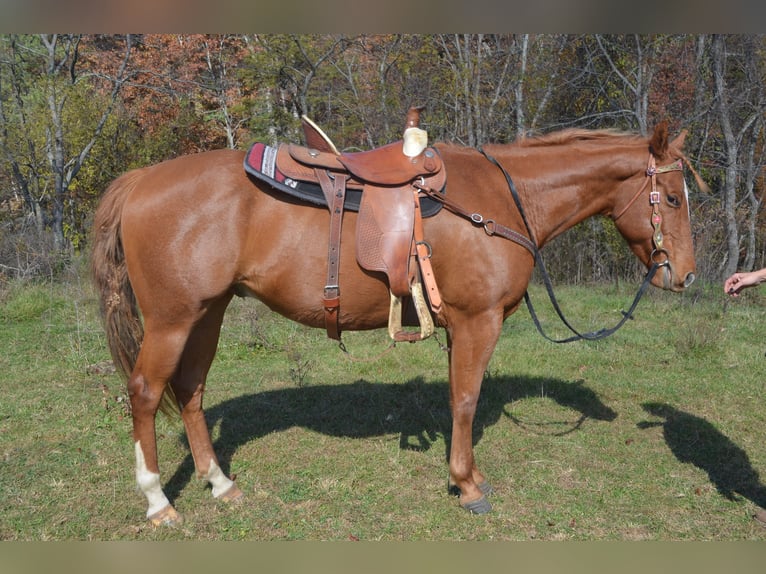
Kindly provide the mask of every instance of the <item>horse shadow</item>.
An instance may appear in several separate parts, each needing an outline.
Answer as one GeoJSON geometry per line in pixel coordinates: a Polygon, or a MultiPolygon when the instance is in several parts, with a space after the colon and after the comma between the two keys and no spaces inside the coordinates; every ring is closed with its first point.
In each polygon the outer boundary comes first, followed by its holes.
{"type": "Polygon", "coordinates": [[[760,507],[766,507],[766,487],[762,484],[758,473],[753,467],[746,452],[706,420],[664,403],[649,402],[642,404],[645,412],[665,420],[661,421],[645,421],[637,423],[639,428],[662,426],[665,441],[673,454],[681,463],[690,463],[706,472],[711,482],[716,488],[719,494],[729,500],[736,501],[739,495],[760,507]]]}
{"type": "MultiPolygon", "coordinates": [[[[210,430],[219,425],[214,447],[223,471],[229,474],[231,459],[239,447],[261,437],[298,426],[331,436],[362,439],[391,434],[399,434],[399,447],[404,450],[427,451],[442,437],[445,443],[445,460],[449,454],[452,422],[449,405],[449,387],[445,381],[426,382],[421,376],[402,384],[371,382],[362,379],[350,384],[283,388],[244,395],[219,403],[204,412],[210,430]]],[[[618,417],[616,413],[602,402],[597,394],[580,381],[573,382],[550,378],[501,376],[485,378],[474,421],[473,435],[474,445],[481,440],[485,428],[493,426],[503,415],[513,420],[504,405],[528,397],[545,397],[580,413],[579,419],[571,424],[567,432],[577,431],[587,419],[611,421],[618,417]]],[[[165,490],[172,502],[195,474],[194,464],[190,453],[166,485],[165,490]]]]}

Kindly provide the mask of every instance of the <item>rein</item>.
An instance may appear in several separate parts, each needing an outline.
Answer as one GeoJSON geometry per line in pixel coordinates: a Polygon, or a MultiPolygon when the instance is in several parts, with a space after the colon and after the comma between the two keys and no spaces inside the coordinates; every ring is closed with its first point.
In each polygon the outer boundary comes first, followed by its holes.
{"type": "MultiPolygon", "coordinates": [[[[653,237],[655,248],[651,256],[652,265],[645,277],[628,311],[622,311],[623,317],[615,326],[590,332],[582,333],[573,327],[564,315],[554,294],[552,284],[514,184],[509,174],[498,161],[480,148],[478,149],[486,158],[500,169],[504,175],[512,196],[526,228],[529,238],[478,214],[466,211],[440,194],[418,187],[421,191],[443,203],[451,211],[483,226],[488,235],[497,235],[516,242],[524,246],[532,253],[539,268],[550,300],[557,314],[567,328],[572,332],[573,336],[562,339],[553,339],[545,333],[534,309],[528,291],[525,291],[524,298],[532,319],[541,335],[548,340],[555,343],[565,343],[580,340],[599,340],[611,335],[624,325],[627,320],[631,319],[634,311],[658,269],[669,264],[666,250],[662,248],[661,218],[659,211],[659,193],[656,188],[656,174],[683,168],[680,161],[657,169],[654,164],[654,158],[651,154],[647,174],[652,181],[652,191],[650,195],[650,202],[653,206],[652,223],[655,230],[653,237]],[[665,259],[660,262],[655,261],[655,255],[659,253],[665,254],[665,259]]],[[[646,181],[624,209],[615,218],[620,217],[636,201],[646,186],[646,181]]]]}
{"type": "MultiPolygon", "coordinates": [[[[572,332],[573,336],[562,339],[554,339],[545,333],[535,311],[528,290],[524,295],[525,301],[531,316],[540,334],[549,341],[556,343],[566,343],[579,340],[598,340],[608,337],[621,328],[627,320],[631,319],[634,311],[655,274],[659,268],[668,265],[668,258],[659,263],[654,260],[654,253],[659,250],[666,251],[661,247],[662,237],[659,228],[661,218],[657,210],[658,220],[655,229],[660,238],[660,243],[651,256],[652,266],[647,273],[628,311],[622,311],[623,317],[617,324],[610,328],[603,328],[596,331],[582,333],[575,329],[566,318],[563,313],[553,291],[553,287],[539,249],[536,244],[534,254],[536,262],[539,266],[542,277],[550,300],[557,314],[566,327],[572,332]]],[[[479,147],[480,152],[491,162],[500,168],[506,179],[510,192],[521,215],[530,237],[533,235],[514,184],[509,174],[497,160],[479,147]]],[[[653,192],[657,194],[655,177],[654,158],[650,153],[650,164],[653,192]]],[[[644,189],[644,185],[629,203],[634,202],[644,189]]],[[[647,175],[651,175],[647,169],[647,175]]],[[[653,214],[653,224],[655,219],[653,214]]]]}

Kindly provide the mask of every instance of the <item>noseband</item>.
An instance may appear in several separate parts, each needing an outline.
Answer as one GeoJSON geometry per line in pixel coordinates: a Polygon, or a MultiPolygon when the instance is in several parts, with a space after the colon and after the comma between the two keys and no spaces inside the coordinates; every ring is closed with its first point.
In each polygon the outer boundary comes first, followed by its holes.
{"type": "Polygon", "coordinates": [[[618,214],[612,218],[615,223],[630,208],[641,195],[649,181],[651,181],[651,188],[649,202],[652,207],[651,223],[654,229],[653,235],[654,249],[650,257],[653,264],[660,266],[667,266],[669,260],[667,251],[663,247],[663,235],[661,229],[662,217],[659,211],[660,199],[660,194],[657,188],[656,176],[659,174],[674,171],[683,171],[683,161],[679,159],[670,164],[664,166],[656,167],[654,155],[650,153],[646,174],[647,178],[644,183],[638,191],[618,214]],[[656,261],[656,255],[663,254],[665,258],[662,262],[656,261]]]}

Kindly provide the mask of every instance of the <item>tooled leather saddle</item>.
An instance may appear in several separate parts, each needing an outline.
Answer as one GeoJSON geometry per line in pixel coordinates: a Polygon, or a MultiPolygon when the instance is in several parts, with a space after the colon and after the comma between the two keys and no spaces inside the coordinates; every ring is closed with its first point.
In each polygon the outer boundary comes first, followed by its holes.
{"type": "Polygon", "coordinates": [[[422,196],[418,189],[425,188],[443,193],[446,183],[446,172],[437,150],[426,146],[426,133],[418,128],[420,108],[412,108],[408,111],[403,139],[369,151],[342,154],[323,131],[307,117],[302,118],[306,146],[282,144],[275,148],[261,143],[254,143],[246,154],[244,166],[247,173],[267,183],[274,189],[311,204],[326,206],[330,212],[327,279],[323,294],[326,329],[329,337],[340,341],[339,311],[341,298],[339,270],[341,233],[344,210],[358,211],[355,242],[356,260],[366,270],[384,273],[388,280],[390,295],[389,334],[394,341],[414,341],[428,338],[435,331],[431,312],[439,314],[441,301],[430,264],[430,248],[423,236],[422,219],[436,214],[442,206],[441,202],[422,196]],[[403,297],[411,297],[420,325],[419,332],[402,330],[403,297]],[[424,298],[423,283],[429,300],[424,298]]]}

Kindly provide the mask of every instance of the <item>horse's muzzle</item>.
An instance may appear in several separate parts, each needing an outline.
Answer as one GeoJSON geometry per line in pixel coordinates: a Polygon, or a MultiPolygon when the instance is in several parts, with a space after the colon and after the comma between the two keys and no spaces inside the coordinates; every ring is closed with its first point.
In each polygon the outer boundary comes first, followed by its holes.
{"type": "Polygon", "coordinates": [[[680,292],[686,289],[695,281],[696,277],[695,272],[688,272],[683,277],[683,281],[675,274],[672,267],[670,264],[663,266],[661,280],[663,289],[675,292],[680,292]]]}

